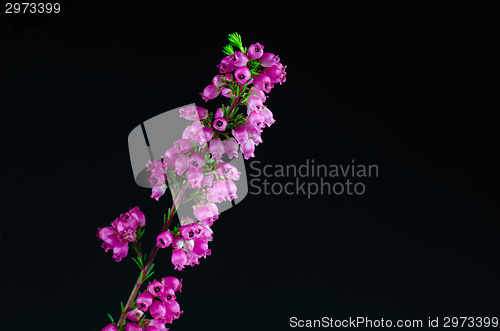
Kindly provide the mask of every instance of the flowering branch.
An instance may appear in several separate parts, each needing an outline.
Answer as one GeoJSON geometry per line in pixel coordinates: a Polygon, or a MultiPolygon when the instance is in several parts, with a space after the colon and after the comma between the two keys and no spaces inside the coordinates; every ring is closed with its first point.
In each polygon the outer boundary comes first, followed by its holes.
{"type": "Polygon", "coordinates": [[[133,260],[139,267],[140,273],[125,306],[121,306],[121,315],[117,324],[108,313],[112,323],[104,327],[102,331],[166,331],[165,323],[171,323],[182,314],[175,293],[181,291],[182,281],[174,277],[164,277],[159,281],[155,280],[149,283],[146,290],[139,294],[140,288],[153,274],[154,260],[160,248],[172,247],[171,261],[175,270],[181,271],[185,267],[198,265],[201,257],[205,258],[212,253],[207,244],[214,239],[211,227],[220,215],[217,204],[238,198],[236,183],[242,174],[232,165],[221,160],[224,153],[230,160],[242,154],[247,159],[254,156],[255,146],[262,144],[261,134],[266,124],[269,128],[275,121],[272,113],[264,104],[274,84],[285,82],[286,66],[281,65],[279,57],[271,53],[264,53],[264,46],[256,43],[244,48],[240,34],[234,33],[229,35],[229,44],[222,49],[226,55],[218,66],[219,72],[200,95],[206,102],[220,95],[230,99],[230,105],[221,107],[213,114],[203,107],[190,106],[179,109],[179,116],[193,122],[183,131],[182,138],[173,142],[173,147],[167,149],[161,160],[150,161],[146,166],[151,175],[149,179],[152,189],[151,197],[158,201],[169,185],[173,199],[173,204],[164,219],[161,231],[157,236],[155,245],[148,256],[142,252],[142,246],[139,241],[144,233],[145,217],[138,207],[133,208],[112,222],[110,227],[98,228],[98,236],[103,242],[102,247],[107,251],[113,249],[113,257],[118,263],[128,255],[129,242],[138,255],[133,260]],[[179,224],[169,229],[178,206],[193,201],[193,216],[179,215],[179,224]],[[240,106],[246,107],[246,115],[240,112],[240,106]],[[153,318],[147,320],[145,314],[148,310],[153,318]]]}

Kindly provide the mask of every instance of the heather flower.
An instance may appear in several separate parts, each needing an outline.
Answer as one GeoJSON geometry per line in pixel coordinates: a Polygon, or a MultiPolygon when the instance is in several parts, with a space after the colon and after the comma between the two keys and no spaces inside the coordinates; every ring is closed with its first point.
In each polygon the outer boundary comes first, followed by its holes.
{"type": "Polygon", "coordinates": [[[248,139],[245,143],[240,145],[240,147],[245,159],[248,159],[255,156],[254,153],[255,147],[254,143],[252,139],[248,139]]]}
{"type": "Polygon", "coordinates": [[[133,310],[128,312],[127,314],[127,318],[132,321],[136,322],[140,321],[144,314],[145,313],[137,308],[133,310]]]}
{"type": "Polygon", "coordinates": [[[225,83],[225,79],[223,75],[217,75],[213,78],[212,82],[215,86],[219,88],[223,86],[225,83]]]}
{"type": "Polygon", "coordinates": [[[167,186],[165,183],[164,185],[163,185],[159,187],[154,187],[152,190],[151,198],[155,199],[157,202],[161,196],[163,196],[166,190],[167,186]]]}
{"type": "Polygon", "coordinates": [[[247,105],[248,109],[255,111],[256,110],[262,110],[264,106],[263,105],[261,98],[258,98],[260,97],[253,95],[255,96],[251,96],[248,98],[247,105]]]}
{"type": "Polygon", "coordinates": [[[176,160],[175,163],[175,171],[178,175],[182,175],[189,167],[188,158],[186,155],[179,155],[176,160]]]}
{"type": "Polygon", "coordinates": [[[232,130],[232,134],[236,140],[237,140],[240,145],[244,143],[248,140],[248,134],[245,127],[243,126],[239,126],[232,130]]]}
{"type": "Polygon", "coordinates": [[[237,82],[241,84],[245,84],[251,78],[251,74],[250,70],[246,67],[239,67],[235,72],[234,74],[237,82]]]}
{"type": "Polygon", "coordinates": [[[207,127],[202,128],[196,135],[194,141],[200,145],[202,145],[207,142],[211,140],[214,134],[211,128],[207,126],[207,127]]]}
{"type": "Polygon", "coordinates": [[[233,138],[228,138],[223,141],[224,146],[224,150],[227,155],[228,155],[229,159],[231,159],[238,156],[238,145],[237,141],[233,138]]]}
{"type": "Polygon", "coordinates": [[[223,177],[227,179],[235,180],[239,180],[240,176],[241,173],[237,170],[237,168],[230,164],[222,161],[220,161],[216,169],[219,174],[223,177]]]}
{"type": "Polygon", "coordinates": [[[150,331],[148,328],[151,328],[151,331],[168,331],[170,329],[166,328],[165,324],[159,321],[154,320],[150,320],[148,326],[143,330],[146,331],[150,331]]]}
{"type": "Polygon", "coordinates": [[[109,324],[102,329],[102,331],[118,331],[119,329],[112,323],[110,324],[109,324]]]}
{"type": "Polygon", "coordinates": [[[263,54],[260,59],[260,65],[264,67],[271,67],[271,66],[279,63],[280,62],[280,58],[272,53],[263,53],[263,54]]]}
{"type": "Polygon", "coordinates": [[[192,240],[184,240],[184,247],[183,247],[187,254],[188,258],[188,263],[186,264],[189,264],[189,251],[192,251],[194,246],[194,240],[190,239],[192,240]]]}
{"type": "Polygon", "coordinates": [[[217,118],[225,116],[223,114],[223,108],[221,107],[217,109],[215,113],[215,116],[213,117],[217,118]]]}
{"type": "Polygon", "coordinates": [[[213,214],[207,206],[200,206],[196,208],[197,207],[193,206],[193,213],[197,219],[203,223],[204,223],[211,220],[210,219],[213,217],[213,214]]]}
{"type": "Polygon", "coordinates": [[[148,310],[153,301],[153,296],[148,292],[150,291],[145,291],[138,295],[138,296],[136,301],[138,306],[137,309],[138,309],[145,312],[146,311],[148,310]]]}
{"type": "Polygon", "coordinates": [[[165,182],[165,175],[163,171],[156,171],[152,173],[149,179],[149,184],[150,182],[151,187],[155,187],[162,186],[165,182]]]}
{"type": "Polygon", "coordinates": [[[222,87],[221,89],[221,93],[224,97],[229,98],[233,97],[234,95],[234,94],[232,90],[228,88],[222,87]]]}
{"type": "Polygon", "coordinates": [[[214,176],[214,175],[215,174],[211,173],[206,176],[204,176],[202,181],[201,184],[202,187],[211,187],[213,182],[214,176]]]}
{"type": "Polygon", "coordinates": [[[167,288],[169,289],[165,289],[160,297],[160,298],[164,304],[165,303],[170,302],[176,299],[175,291],[171,288],[167,288]]]}
{"type": "Polygon", "coordinates": [[[257,130],[262,131],[262,128],[266,127],[265,126],[264,120],[265,120],[264,116],[262,115],[261,111],[251,111],[247,120],[245,123],[245,126],[249,125],[253,127],[257,130]]]}
{"type": "Polygon", "coordinates": [[[185,139],[180,139],[172,143],[177,152],[177,154],[183,154],[187,152],[192,148],[191,145],[190,141],[185,139]]]}
{"type": "Polygon", "coordinates": [[[175,277],[163,277],[161,280],[162,285],[167,289],[173,289],[176,293],[176,291],[183,292],[181,291],[182,287],[182,281],[175,277]]]}
{"type": "Polygon", "coordinates": [[[115,259],[116,262],[120,262],[121,260],[127,256],[128,252],[128,243],[126,242],[118,242],[113,248],[113,254],[112,258],[115,259]]]}
{"type": "Polygon", "coordinates": [[[222,117],[216,117],[213,123],[214,128],[220,131],[224,131],[226,128],[228,123],[226,119],[222,117]]]}
{"type": "Polygon", "coordinates": [[[126,324],[125,331],[143,331],[142,327],[139,324],[131,322],[129,322],[126,324]]]}
{"type": "Polygon", "coordinates": [[[174,269],[177,270],[181,271],[187,263],[187,257],[186,252],[182,249],[177,249],[172,253],[171,260],[172,264],[174,265],[174,269]]]}
{"type": "Polygon", "coordinates": [[[215,85],[213,84],[211,84],[207,86],[201,94],[200,92],[201,97],[205,100],[206,103],[209,100],[213,99],[218,96],[220,92],[219,88],[215,85]]]}
{"type": "Polygon", "coordinates": [[[217,220],[220,213],[219,213],[217,205],[214,203],[208,203],[204,206],[207,206],[213,214],[213,219],[216,220],[217,220]]]}
{"type": "Polygon", "coordinates": [[[201,182],[203,179],[203,171],[198,167],[190,167],[188,171],[187,172],[186,177],[189,182],[189,188],[193,189],[202,187],[201,186],[201,182]]]}
{"type": "Polygon", "coordinates": [[[280,64],[276,65],[276,64],[265,69],[264,74],[268,76],[273,84],[280,83],[280,84],[285,81],[286,74],[285,70],[287,66],[284,67],[280,64]]]}
{"type": "Polygon", "coordinates": [[[169,246],[173,241],[174,237],[172,233],[171,232],[167,230],[168,231],[163,232],[158,235],[156,240],[157,240],[156,246],[161,248],[165,248],[169,246]]]}
{"type": "Polygon", "coordinates": [[[248,93],[249,93],[249,96],[254,96],[254,95],[259,97],[262,101],[263,102],[265,102],[267,98],[263,91],[257,88],[255,87],[257,86],[252,86],[248,93]]]}
{"type": "Polygon", "coordinates": [[[236,195],[237,190],[237,186],[236,185],[232,180],[228,179],[226,182],[228,198],[229,201],[231,201],[234,199],[238,198],[237,193],[236,195]]]}
{"type": "Polygon", "coordinates": [[[204,108],[196,106],[189,106],[179,109],[180,117],[182,117],[188,120],[193,120],[191,121],[197,120],[201,120],[206,118],[208,114],[208,110],[204,108]]]}
{"type": "Polygon", "coordinates": [[[214,183],[212,188],[208,189],[209,193],[208,195],[207,193],[207,198],[210,202],[219,203],[220,203],[226,200],[228,195],[227,190],[226,184],[222,181],[219,180],[214,183]]]}
{"type": "Polygon", "coordinates": [[[188,160],[188,165],[189,163],[190,168],[201,168],[201,166],[203,166],[205,160],[203,156],[202,155],[198,153],[195,153],[191,155],[188,160]]]}
{"type": "Polygon", "coordinates": [[[219,73],[227,73],[232,72],[235,68],[232,55],[228,55],[222,59],[220,64],[216,66],[219,68],[219,73]]]}
{"type": "Polygon", "coordinates": [[[275,120],[273,117],[273,113],[266,107],[264,107],[262,111],[262,115],[264,116],[264,122],[269,128],[274,122],[275,124],[275,120]]]}
{"type": "Polygon", "coordinates": [[[173,301],[164,304],[166,311],[166,316],[170,316],[174,318],[172,319],[178,319],[180,315],[182,312],[180,309],[180,307],[177,301],[173,301]]]}
{"type": "Polygon", "coordinates": [[[210,142],[209,149],[211,154],[214,159],[219,160],[222,156],[224,152],[224,146],[221,140],[219,139],[212,139],[210,142]]]}
{"type": "MultiPolygon", "coordinates": [[[[203,127],[202,123],[200,121],[196,121],[191,125],[186,127],[186,128],[183,133],[182,137],[184,140],[193,141],[196,135],[203,127]]],[[[167,153],[164,154],[169,158],[173,158],[173,155],[167,155],[167,153]]],[[[177,150],[175,149],[174,148],[175,154],[177,154],[177,150]]],[[[168,149],[167,152],[169,151],[168,149]]]]}
{"type": "Polygon", "coordinates": [[[246,65],[248,61],[248,59],[247,55],[239,51],[233,54],[233,64],[237,67],[241,67],[246,65]]]}
{"type": "Polygon", "coordinates": [[[154,297],[160,296],[162,294],[164,289],[162,284],[158,281],[156,280],[149,284],[147,288],[150,294],[154,297]]]}
{"type": "Polygon", "coordinates": [[[258,42],[254,44],[253,44],[248,47],[248,57],[250,60],[259,59],[263,54],[264,46],[258,43],[258,42]]]}
{"type": "Polygon", "coordinates": [[[150,160],[149,160],[147,165],[146,163],[147,170],[152,172],[152,173],[157,171],[162,172],[165,170],[164,167],[163,163],[160,161],[156,160],[152,161],[150,160]]]}
{"type": "Polygon", "coordinates": [[[152,317],[156,320],[160,320],[165,316],[166,312],[166,310],[164,304],[159,300],[154,300],[149,309],[149,311],[152,317]]]}
{"type": "Polygon", "coordinates": [[[245,126],[247,130],[249,136],[253,142],[254,145],[257,146],[261,143],[263,142],[261,135],[262,129],[258,127],[253,125],[248,121],[245,124],[245,126]]]}
{"type": "Polygon", "coordinates": [[[132,217],[136,218],[138,222],[138,226],[142,228],[143,227],[145,226],[145,222],[146,222],[144,213],[142,212],[138,206],[137,206],[130,209],[129,210],[128,214],[132,217]]]}
{"type": "Polygon", "coordinates": [[[177,250],[178,249],[182,249],[184,244],[184,240],[179,236],[176,237],[175,236],[172,242],[172,247],[177,250]]]}
{"type": "Polygon", "coordinates": [[[273,87],[274,87],[270,77],[267,74],[263,73],[254,77],[253,83],[255,88],[264,92],[269,93],[273,87]]]}
{"type": "MultiPolygon", "coordinates": [[[[190,240],[194,238],[198,235],[196,230],[195,229],[192,224],[188,225],[181,226],[179,230],[181,235],[184,240],[185,241],[186,241],[190,240]]],[[[185,244],[187,242],[183,243],[185,244]]]]}
{"type": "Polygon", "coordinates": [[[205,258],[206,256],[211,254],[211,252],[209,248],[208,247],[208,242],[207,238],[198,238],[194,240],[193,254],[194,253],[205,258]]]}

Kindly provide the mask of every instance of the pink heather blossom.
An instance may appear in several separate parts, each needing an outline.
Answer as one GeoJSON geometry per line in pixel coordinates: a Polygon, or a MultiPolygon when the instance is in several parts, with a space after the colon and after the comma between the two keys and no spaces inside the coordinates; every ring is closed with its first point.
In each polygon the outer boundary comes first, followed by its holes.
{"type": "Polygon", "coordinates": [[[182,278],[180,281],[178,278],[174,277],[163,277],[161,280],[162,285],[167,289],[173,289],[176,293],[176,291],[183,292],[181,291],[182,287],[182,278]]]}
{"type": "Polygon", "coordinates": [[[211,254],[211,252],[209,248],[208,247],[208,240],[205,238],[198,238],[194,240],[194,245],[193,252],[199,256],[201,256],[205,258],[206,256],[211,254]]]}
{"type": "Polygon", "coordinates": [[[193,224],[189,224],[191,225],[187,225],[181,226],[179,230],[181,235],[185,242],[186,241],[190,240],[198,236],[198,234],[193,224]]]}
{"type": "Polygon", "coordinates": [[[115,246],[118,241],[118,238],[116,233],[114,227],[110,226],[102,228],[100,228],[99,226],[97,236],[104,242],[103,244],[103,248],[104,248],[106,252],[111,248],[111,249],[115,246]]]}
{"type": "Polygon", "coordinates": [[[129,322],[126,324],[125,331],[143,331],[142,327],[139,324],[131,322],[129,322]]]}
{"type": "Polygon", "coordinates": [[[263,102],[265,102],[267,98],[263,91],[259,89],[254,86],[252,86],[252,87],[249,91],[249,96],[254,96],[254,95],[259,97],[262,101],[263,102]]]}
{"type": "Polygon", "coordinates": [[[128,243],[126,242],[118,242],[113,248],[113,254],[112,258],[114,258],[116,262],[120,262],[121,260],[127,256],[128,252],[128,243]]]}
{"type": "Polygon", "coordinates": [[[273,65],[277,64],[280,62],[280,58],[272,53],[263,53],[263,54],[260,59],[260,65],[264,67],[269,67],[273,65]]]}
{"type": "Polygon", "coordinates": [[[223,114],[223,108],[221,107],[217,109],[214,117],[217,118],[225,116],[223,114]]]}
{"type": "Polygon", "coordinates": [[[224,76],[225,80],[229,82],[232,81],[233,81],[233,77],[232,73],[226,73],[224,76]]]}
{"type": "Polygon", "coordinates": [[[185,119],[194,121],[195,120],[201,120],[206,118],[208,114],[208,110],[204,108],[196,106],[186,106],[188,107],[180,108],[179,111],[180,115],[178,116],[185,118],[185,119]]]}
{"type": "Polygon", "coordinates": [[[158,235],[156,240],[157,240],[156,246],[160,248],[165,248],[169,246],[172,242],[174,238],[173,234],[168,230],[164,232],[163,232],[158,235]]]}
{"type": "Polygon", "coordinates": [[[220,161],[216,169],[219,174],[223,177],[227,179],[235,180],[239,180],[240,176],[241,173],[237,170],[237,168],[230,164],[222,161],[220,161]]]}
{"type": "Polygon", "coordinates": [[[102,329],[102,331],[118,331],[119,329],[112,323],[110,324],[109,324],[102,329]]]}
{"type": "MultiPolygon", "coordinates": [[[[203,124],[199,121],[195,121],[192,125],[188,126],[184,131],[182,137],[184,140],[193,141],[197,133],[203,128],[203,124]]],[[[172,155],[168,155],[165,152],[165,156],[171,158],[173,157],[172,155]]],[[[177,154],[177,150],[175,149],[174,148],[175,154],[177,154]]]]}
{"type": "Polygon", "coordinates": [[[160,161],[156,160],[152,161],[150,160],[149,160],[147,165],[146,163],[147,170],[153,172],[157,171],[162,172],[165,170],[164,167],[163,163],[160,161]]]}
{"type": "Polygon", "coordinates": [[[206,176],[204,176],[202,181],[201,184],[202,187],[211,187],[213,182],[214,175],[215,174],[211,173],[206,176]]]}
{"type": "Polygon", "coordinates": [[[177,250],[178,249],[182,249],[184,244],[184,241],[181,236],[175,236],[172,242],[172,247],[177,250]]]}
{"type": "Polygon", "coordinates": [[[164,289],[162,283],[156,280],[154,281],[148,285],[147,289],[150,294],[154,297],[156,297],[160,296],[163,292],[164,289]]]}
{"type": "Polygon", "coordinates": [[[211,128],[207,126],[208,127],[203,127],[202,129],[197,132],[194,138],[194,141],[200,145],[200,146],[207,142],[211,140],[213,136],[213,132],[211,128]]]}
{"type": "Polygon", "coordinates": [[[219,139],[212,139],[210,142],[209,148],[213,158],[217,160],[219,160],[222,156],[224,152],[224,146],[221,140],[219,139]]]}
{"type": "Polygon", "coordinates": [[[178,319],[182,312],[180,309],[180,307],[177,301],[174,301],[163,304],[165,305],[166,312],[166,316],[172,316],[174,320],[175,319],[178,319]]]}
{"type": "Polygon", "coordinates": [[[253,125],[248,121],[245,124],[245,126],[247,130],[249,136],[253,142],[255,146],[257,146],[261,143],[263,142],[261,135],[262,129],[258,127],[253,125]]]}
{"type": "MultiPolygon", "coordinates": [[[[163,157],[164,158],[172,159],[173,158],[177,156],[178,152],[178,150],[174,147],[170,147],[172,148],[167,149],[163,157]]],[[[194,125],[193,123],[192,127],[194,125]]],[[[189,127],[191,127],[190,125],[189,127]]]]}
{"type": "Polygon", "coordinates": [[[186,155],[179,155],[176,160],[175,163],[175,171],[178,175],[182,175],[189,167],[188,158],[186,155]]]}
{"type": "Polygon", "coordinates": [[[251,111],[247,120],[245,123],[245,126],[247,123],[253,127],[257,130],[262,131],[262,130],[265,126],[264,120],[265,120],[264,116],[263,116],[261,111],[251,111]]]}
{"type": "Polygon", "coordinates": [[[237,193],[236,195],[237,190],[237,186],[236,185],[232,180],[228,179],[226,182],[227,189],[228,195],[228,200],[231,201],[234,199],[238,198],[237,193]]]}
{"type": "Polygon", "coordinates": [[[241,84],[245,84],[251,77],[251,73],[249,69],[246,67],[245,66],[237,68],[234,74],[237,82],[241,84]]]}
{"type": "Polygon", "coordinates": [[[152,317],[156,320],[160,320],[165,316],[166,312],[166,310],[164,304],[159,300],[154,300],[149,309],[149,311],[152,317]]]}
{"type": "Polygon", "coordinates": [[[248,57],[250,60],[259,59],[263,54],[264,46],[258,43],[258,42],[254,44],[253,44],[248,47],[248,57]]]}
{"type": "Polygon", "coordinates": [[[184,249],[186,252],[188,256],[188,265],[189,263],[189,251],[192,251],[194,246],[194,240],[190,239],[192,240],[184,240],[184,249]]]}
{"type": "Polygon", "coordinates": [[[152,328],[151,331],[167,331],[170,329],[168,328],[166,328],[165,324],[159,321],[154,320],[150,320],[148,326],[143,330],[145,331],[149,331],[151,330],[146,329],[150,327],[152,328]]]}
{"type": "Polygon", "coordinates": [[[165,183],[164,185],[163,185],[159,187],[154,187],[152,190],[151,198],[155,199],[157,202],[161,196],[163,196],[166,190],[167,186],[165,183]]]}
{"type": "Polygon", "coordinates": [[[131,208],[128,213],[129,213],[130,216],[136,218],[138,222],[138,226],[142,228],[143,227],[145,226],[145,222],[146,222],[144,213],[142,213],[142,212],[138,206],[131,208]]]}
{"type": "Polygon", "coordinates": [[[274,122],[275,124],[275,118],[274,120],[273,113],[266,107],[264,107],[262,111],[262,115],[264,116],[264,122],[269,128],[274,122]]]}
{"type": "Polygon", "coordinates": [[[234,95],[234,94],[232,90],[228,88],[222,87],[221,89],[221,93],[224,97],[229,98],[233,97],[234,95]]]}
{"type": "Polygon", "coordinates": [[[233,54],[233,64],[237,67],[241,67],[246,65],[248,61],[248,57],[243,53],[239,51],[233,54]]]}
{"type": "Polygon", "coordinates": [[[216,66],[219,68],[219,73],[227,73],[232,72],[235,68],[233,61],[233,57],[232,55],[228,55],[222,59],[220,64],[216,66]]]}
{"type": "Polygon", "coordinates": [[[223,75],[217,75],[213,78],[212,82],[215,86],[219,88],[223,86],[225,83],[225,79],[223,75]]]}
{"type": "Polygon", "coordinates": [[[248,138],[248,134],[246,128],[243,126],[239,126],[232,130],[232,134],[236,140],[237,140],[240,145],[247,142],[248,138]]]}
{"type": "Polygon", "coordinates": [[[148,180],[151,186],[151,187],[155,187],[162,186],[165,182],[165,173],[162,171],[157,171],[153,172],[148,180]]]}
{"type": "Polygon", "coordinates": [[[191,169],[193,167],[196,168],[201,168],[203,165],[205,160],[203,156],[199,153],[195,153],[191,155],[188,160],[188,163],[191,169]]]}
{"type": "Polygon", "coordinates": [[[202,168],[196,167],[190,167],[188,171],[187,172],[186,177],[189,182],[190,183],[189,188],[193,189],[200,188],[201,186],[201,182],[203,179],[203,170],[200,169],[202,168]]]}
{"type": "Polygon", "coordinates": [[[248,159],[252,157],[255,157],[254,153],[255,147],[254,143],[252,139],[248,139],[246,143],[240,145],[240,147],[245,159],[248,159]]]}
{"type": "Polygon", "coordinates": [[[254,79],[253,83],[255,88],[264,92],[269,93],[273,87],[273,84],[270,77],[264,73],[263,73],[254,77],[254,79]]]}
{"type": "Polygon", "coordinates": [[[182,249],[177,249],[172,253],[171,260],[172,264],[174,265],[174,269],[177,270],[182,271],[187,263],[187,257],[186,252],[182,249]]]}
{"type": "Polygon", "coordinates": [[[229,138],[223,141],[224,146],[224,150],[227,155],[228,155],[229,159],[231,159],[238,156],[238,145],[237,141],[233,138],[229,138]]]}
{"type": "Polygon", "coordinates": [[[226,119],[222,117],[216,117],[213,123],[214,128],[220,131],[224,131],[226,128],[228,123],[226,119]]]}
{"type": "Polygon", "coordinates": [[[145,313],[137,308],[133,310],[128,312],[127,314],[127,318],[132,321],[136,322],[140,321],[144,314],[145,313]]]}
{"type": "Polygon", "coordinates": [[[192,267],[200,264],[199,260],[200,256],[196,254],[192,251],[192,249],[194,246],[194,240],[192,244],[191,250],[186,252],[187,257],[187,261],[186,265],[190,265],[192,267]]]}
{"type": "Polygon", "coordinates": [[[145,291],[138,295],[138,296],[136,301],[138,306],[137,309],[138,309],[145,312],[146,311],[148,310],[153,301],[153,296],[148,292],[150,291],[145,291]]]}
{"type": "Polygon", "coordinates": [[[219,88],[215,85],[213,84],[211,84],[207,86],[201,94],[200,92],[201,97],[205,100],[206,103],[209,100],[213,99],[218,96],[220,92],[219,88]]]}
{"type": "Polygon", "coordinates": [[[207,203],[206,205],[210,210],[213,214],[214,221],[215,220],[217,220],[220,214],[218,210],[218,208],[216,204],[214,203],[207,203]]]}
{"type": "Polygon", "coordinates": [[[131,230],[135,231],[137,229],[138,225],[138,220],[134,217],[132,217],[128,212],[124,214],[121,214],[119,218],[115,219],[116,220],[112,222],[112,225],[120,236],[120,233],[127,230],[131,230]]]}
{"type": "Polygon", "coordinates": [[[185,139],[180,139],[178,140],[173,142],[173,145],[178,154],[183,154],[191,150],[192,147],[190,141],[185,139]]]}
{"type": "Polygon", "coordinates": [[[285,81],[286,74],[285,70],[287,66],[283,67],[281,64],[277,65],[275,64],[265,69],[264,74],[268,76],[273,84],[280,83],[280,84],[285,81]]]}
{"type": "Polygon", "coordinates": [[[164,304],[165,303],[170,302],[176,299],[176,297],[174,289],[170,288],[169,289],[165,289],[160,297],[160,298],[164,304]]]}
{"type": "Polygon", "coordinates": [[[203,223],[204,223],[211,220],[210,219],[213,217],[213,214],[207,206],[200,206],[196,208],[197,207],[193,206],[193,213],[197,219],[203,223]]]}
{"type": "Polygon", "coordinates": [[[260,97],[254,95],[249,97],[247,103],[247,107],[251,110],[255,111],[256,110],[262,110],[264,106],[263,105],[261,98],[258,98],[260,97]]]}
{"type": "Polygon", "coordinates": [[[219,180],[219,181],[214,182],[213,187],[209,189],[208,188],[209,194],[207,194],[207,198],[210,202],[219,203],[220,203],[227,200],[228,194],[226,185],[224,181],[219,180]]]}

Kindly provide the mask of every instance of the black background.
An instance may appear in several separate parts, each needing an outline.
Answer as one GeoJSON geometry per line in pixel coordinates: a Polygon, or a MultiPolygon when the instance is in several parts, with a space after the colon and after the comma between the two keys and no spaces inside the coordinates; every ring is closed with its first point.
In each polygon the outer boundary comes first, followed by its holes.
{"type": "MultiPolygon", "coordinates": [[[[246,45],[259,41],[287,65],[287,82],[274,88],[267,103],[278,122],[263,133],[264,143],[256,148],[256,159],[263,164],[303,164],[307,158],[326,164],[362,163],[379,165],[380,176],[367,181],[367,193],[362,196],[248,196],[242,203],[223,214],[213,227],[212,255],[195,267],[175,272],[166,251],[157,256],[155,277],[174,275],[184,279],[184,288],[178,299],[184,312],[170,330],[288,330],[290,316],[303,319],[365,317],[376,319],[423,319],[440,316],[500,316],[498,153],[499,24],[491,7],[386,6],[330,7],[310,1],[277,4],[265,2],[187,3],[164,6],[140,2],[110,6],[64,1],[61,15],[0,14],[0,106],[2,117],[2,215],[0,225],[1,298],[0,303],[1,330],[99,330],[109,322],[106,312],[118,318],[121,300],[126,301],[138,273],[130,258],[116,264],[100,247],[95,230],[136,204],[146,213],[148,225],[144,245],[151,248],[164,210],[171,205],[168,196],[157,202],[149,198],[150,191],[135,185],[130,165],[127,142],[128,133],[141,122],[167,110],[194,102],[202,106],[199,94],[217,72],[227,34],[238,30],[246,45]]],[[[220,97],[205,104],[212,111],[223,101],[220,97]]]]}

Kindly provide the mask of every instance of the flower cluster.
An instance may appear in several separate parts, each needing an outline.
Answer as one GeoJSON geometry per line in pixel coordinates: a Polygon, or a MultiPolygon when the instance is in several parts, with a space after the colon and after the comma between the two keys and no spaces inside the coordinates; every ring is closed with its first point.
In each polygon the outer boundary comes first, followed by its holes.
{"type": "Polygon", "coordinates": [[[135,242],[140,237],[142,233],[141,229],[145,226],[145,215],[140,210],[138,206],[129,209],[129,211],[121,215],[112,222],[110,227],[98,228],[97,237],[101,239],[103,242],[101,246],[106,252],[111,248],[113,251],[113,257],[116,262],[120,262],[123,258],[127,256],[130,242],[135,242]]]}
{"type": "MultiPolygon", "coordinates": [[[[175,277],[163,277],[160,282],[156,280],[152,282],[147,286],[147,290],[138,295],[134,309],[128,312],[126,316],[128,320],[124,331],[165,331],[169,329],[165,327],[166,323],[170,324],[182,314],[180,307],[176,299],[176,291],[181,292],[182,286],[182,281],[175,277]],[[145,313],[149,311],[152,318],[146,320],[145,313]]],[[[101,330],[106,331],[119,331],[113,322],[101,330]]]]}

